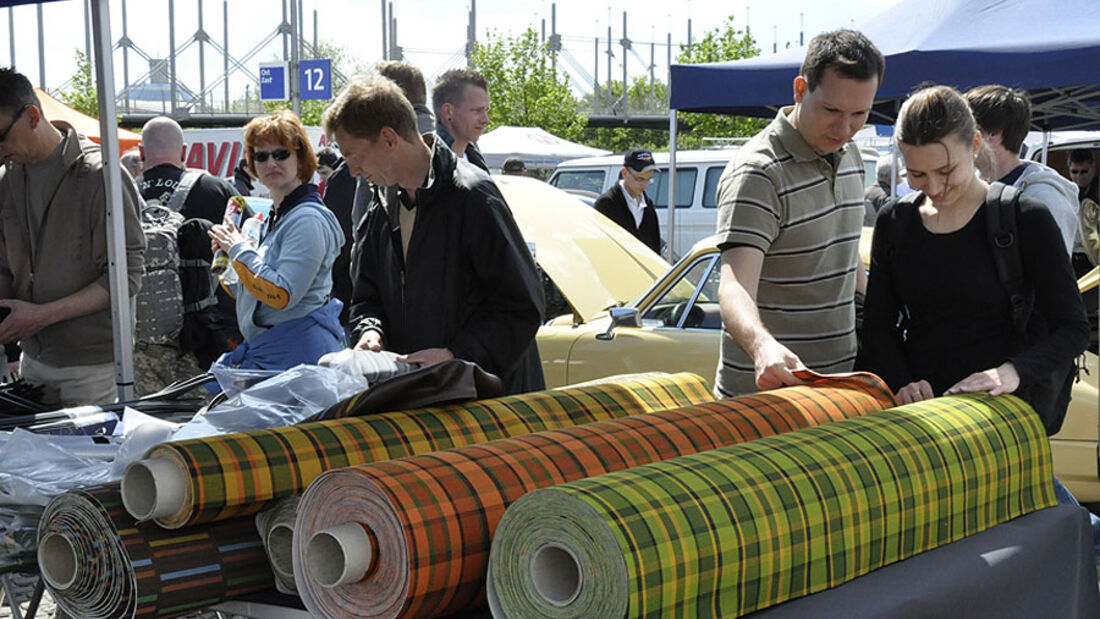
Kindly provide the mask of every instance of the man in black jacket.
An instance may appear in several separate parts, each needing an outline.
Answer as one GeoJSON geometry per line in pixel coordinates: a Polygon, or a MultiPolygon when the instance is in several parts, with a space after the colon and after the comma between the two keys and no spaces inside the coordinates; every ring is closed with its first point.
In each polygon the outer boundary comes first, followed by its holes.
{"type": "Polygon", "coordinates": [[[659,223],[650,198],[645,194],[645,190],[652,180],[657,169],[651,152],[644,149],[633,149],[625,155],[620,181],[614,185],[598,198],[594,204],[596,210],[632,234],[659,255],[661,249],[661,241],[659,223]]]}
{"type": "Polygon", "coordinates": [[[434,113],[437,121],[436,133],[459,157],[488,172],[488,166],[476,143],[489,121],[490,96],[486,79],[478,72],[468,69],[452,69],[442,74],[437,80],[432,92],[434,113]]]}
{"type": "Polygon", "coordinates": [[[402,360],[428,365],[454,358],[466,359],[499,376],[512,394],[544,388],[541,365],[534,339],[544,310],[541,284],[532,256],[502,196],[486,173],[463,161],[432,135],[420,135],[412,106],[394,83],[380,76],[353,79],[326,110],[323,119],[325,131],[339,143],[350,173],[371,182],[375,187],[353,254],[354,272],[351,317],[356,348],[374,350],[387,349],[404,354],[402,360]]]}

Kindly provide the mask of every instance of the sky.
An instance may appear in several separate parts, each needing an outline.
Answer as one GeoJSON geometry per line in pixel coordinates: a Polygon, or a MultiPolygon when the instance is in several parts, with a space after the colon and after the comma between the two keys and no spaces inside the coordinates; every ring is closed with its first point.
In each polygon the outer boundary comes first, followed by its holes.
{"type": "MultiPolygon", "coordinates": [[[[562,36],[575,89],[581,92],[590,84],[595,63],[593,41],[598,36],[605,48],[609,23],[614,44],[613,78],[622,79],[621,50],[617,42],[623,37],[623,10],[627,10],[627,35],[634,43],[634,52],[626,56],[629,79],[647,73],[652,50],[657,79],[667,75],[667,39],[671,33],[674,48],[687,40],[689,17],[693,39],[722,26],[730,15],[739,29],[747,23],[764,54],[798,43],[801,29],[807,42],[816,33],[843,27],[854,27],[900,0],[743,0],[739,2],[692,0],[558,0],[477,0],[477,37],[484,42],[488,30],[513,36],[530,27],[551,32],[551,7],[556,4],[557,30],[562,36]]],[[[282,1],[274,0],[175,0],[177,48],[185,44],[197,30],[201,6],[204,31],[220,46],[224,40],[223,11],[228,10],[230,54],[240,59],[254,49],[256,53],[245,64],[256,74],[260,62],[280,59],[283,51],[280,37],[260,46],[277,29],[282,17],[282,1]]],[[[465,66],[464,49],[470,0],[391,0],[399,41],[407,59],[420,67],[429,81],[450,67],[465,66]]],[[[313,41],[315,13],[318,40],[344,47],[358,64],[367,68],[383,58],[381,0],[303,0],[305,40],[313,41]]],[[[42,4],[46,89],[53,91],[65,85],[75,69],[74,51],[86,49],[84,0],[66,0],[42,4]]],[[[117,43],[124,31],[136,47],[155,59],[169,52],[168,0],[128,0],[124,25],[121,0],[112,0],[111,36],[117,43]]],[[[6,66],[14,65],[38,86],[40,81],[37,6],[26,5],[0,11],[0,63],[6,66]]],[[[199,46],[194,43],[177,60],[177,73],[191,90],[199,90],[199,46]]],[[[207,85],[222,76],[223,57],[209,45],[204,46],[207,85]]],[[[147,71],[149,63],[131,51],[129,76],[133,81],[147,71]]],[[[230,76],[230,98],[241,97],[249,80],[239,72],[230,76]]],[[[116,89],[123,87],[123,53],[115,50],[116,89]]],[[[598,71],[601,82],[606,80],[607,56],[601,53],[598,71]]],[[[219,105],[225,92],[220,85],[212,95],[219,105]]]]}

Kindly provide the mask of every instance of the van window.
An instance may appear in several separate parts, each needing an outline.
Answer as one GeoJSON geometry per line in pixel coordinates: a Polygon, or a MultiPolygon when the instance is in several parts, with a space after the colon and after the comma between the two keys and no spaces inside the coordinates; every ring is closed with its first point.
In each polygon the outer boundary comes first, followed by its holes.
{"type": "Polygon", "coordinates": [[[593,192],[597,194],[602,194],[604,190],[604,184],[605,172],[597,170],[595,171],[560,171],[554,178],[551,184],[561,189],[579,189],[593,192]]]}
{"type": "MultiPolygon", "coordinates": [[[[677,168],[676,187],[676,208],[689,208],[692,204],[697,175],[697,168],[677,168]]],[[[655,172],[653,180],[647,192],[653,200],[656,208],[666,208],[668,203],[668,180],[667,169],[662,169],[655,172]]]]}
{"type": "Polygon", "coordinates": [[[704,191],[702,203],[705,208],[717,208],[717,188],[721,175],[724,170],[724,166],[716,166],[707,168],[705,178],[704,191]]]}

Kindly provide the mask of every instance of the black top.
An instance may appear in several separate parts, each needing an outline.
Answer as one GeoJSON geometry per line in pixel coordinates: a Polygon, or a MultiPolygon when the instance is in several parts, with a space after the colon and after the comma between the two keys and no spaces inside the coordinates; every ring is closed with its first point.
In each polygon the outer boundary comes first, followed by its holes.
{"type": "Polygon", "coordinates": [[[341,324],[347,325],[351,302],[352,280],[350,272],[350,260],[353,243],[353,230],[352,207],[357,184],[357,179],[351,175],[346,162],[342,160],[328,179],[324,199],[326,205],[335,215],[344,234],[345,242],[333,264],[332,276],[333,282],[332,295],[344,304],[340,317],[341,324]]]}
{"type": "Polygon", "coordinates": [[[1029,343],[1022,342],[1012,323],[1008,296],[1000,282],[987,236],[986,206],[982,206],[966,226],[949,234],[932,234],[924,226],[919,213],[913,212],[895,247],[889,238],[894,208],[917,208],[913,203],[890,201],[880,212],[875,225],[870,276],[864,309],[863,341],[866,367],[881,376],[894,390],[921,379],[928,380],[937,396],[970,374],[1013,361],[1024,387],[1054,370],[1058,363],[1075,357],[1087,345],[1089,328],[1073,274],[1057,227],[1048,210],[1037,202],[1022,197],[1017,225],[1026,286],[1036,292],[1036,311],[1045,318],[1049,332],[1029,343]],[[901,330],[897,326],[899,314],[905,316],[901,330]]]}
{"type": "Polygon", "coordinates": [[[660,254],[661,248],[661,239],[658,219],[654,209],[652,200],[643,191],[642,198],[647,206],[643,210],[641,226],[636,225],[634,216],[631,212],[618,181],[595,201],[594,208],[601,213],[632,234],[655,252],[660,254]]]}
{"type": "Polygon", "coordinates": [[[532,256],[498,188],[484,172],[456,158],[452,151],[436,141],[427,184],[417,191],[415,222],[405,259],[396,209],[401,208],[394,188],[377,188],[359,227],[352,256],[355,267],[351,315],[355,339],[369,328],[381,332],[385,348],[401,354],[434,347],[447,347],[458,358],[467,360],[500,377],[511,395],[545,387],[535,338],[544,310],[542,287],[532,256]]]}
{"type": "MultiPolygon", "coordinates": [[[[239,195],[237,191],[219,178],[209,174],[203,174],[192,187],[180,213],[186,218],[201,218],[216,224],[222,223],[226,204],[230,196],[239,195]]],[[[143,172],[141,176],[140,191],[144,200],[158,199],[163,205],[167,203],[184,173],[183,169],[170,164],[161,164],[143,172]]]]}
{"type": "MultiPolygon", "coordinates": [[[[467,146],[464,154],[467,162],[489,173],[489,169],[486,161],[475,142],[470,142],[467,146]]],[[[453,145],[455,138],[441,123],[436,123],[436,133],[449,147],[453,145]]]]}

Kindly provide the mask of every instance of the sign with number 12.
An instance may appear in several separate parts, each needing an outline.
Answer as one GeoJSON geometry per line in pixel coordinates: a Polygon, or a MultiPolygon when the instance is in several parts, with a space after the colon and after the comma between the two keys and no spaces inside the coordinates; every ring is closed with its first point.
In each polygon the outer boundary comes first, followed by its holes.
{"type": "Polygon", "coordinates": [[[331,59],[315,59],[313,60],[302,60],[299,64],[299,80],[300,96],[301,100],[331,99],[332,95],[331,75],[331,59]]]}

